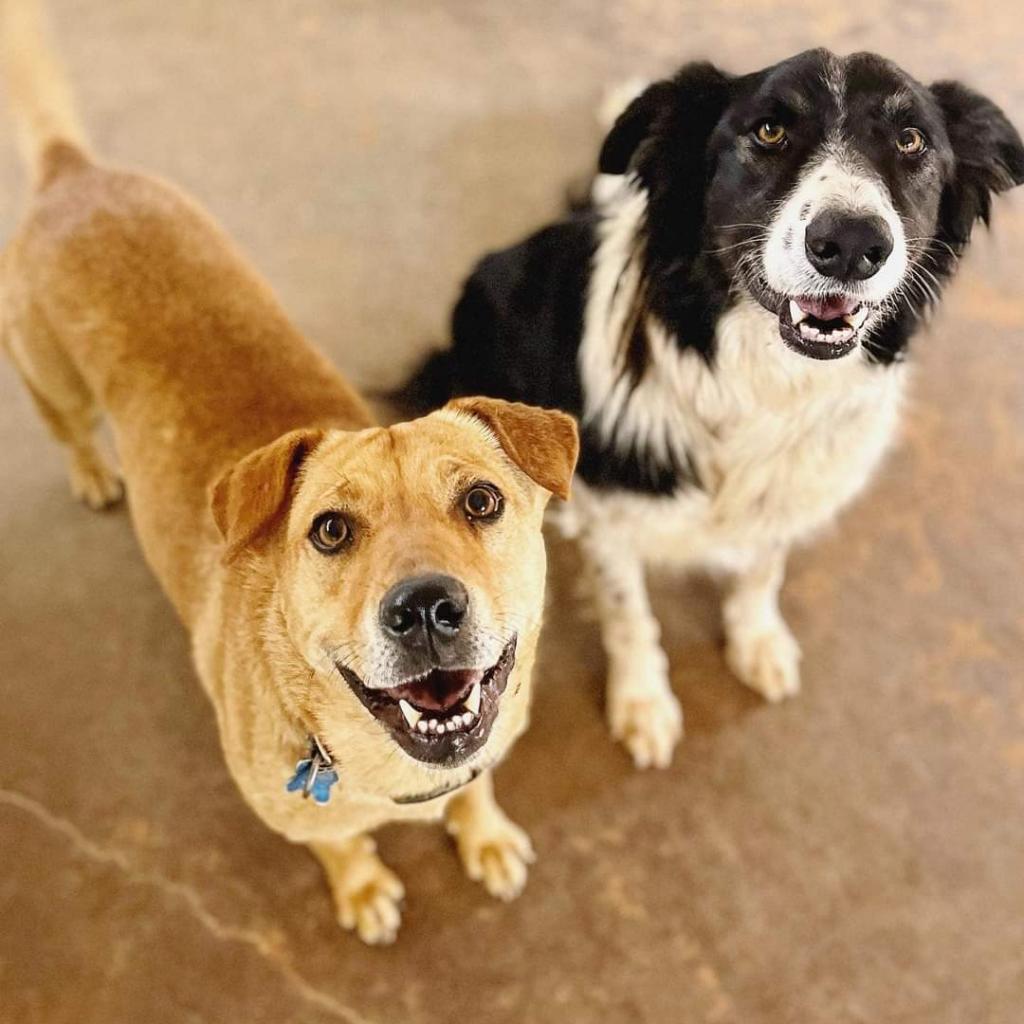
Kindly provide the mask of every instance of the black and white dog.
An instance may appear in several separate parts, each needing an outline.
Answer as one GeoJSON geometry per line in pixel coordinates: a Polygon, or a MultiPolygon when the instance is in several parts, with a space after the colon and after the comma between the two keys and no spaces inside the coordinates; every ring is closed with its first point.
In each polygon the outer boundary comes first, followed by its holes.
{"type": "Polygon", "coordinates": [[[644,586],[644,563],[722,569],[734,576],[723,605],[728,661],[739,678],[773,702],[798,691],[800,651],[776,604],[788,548],[828,522],[863,488],[894,435],[903,395],[907,344],[955,267],[977,220],[988,220],[991,195],[1024,181],[1024,147],[1018,134],[995,104],[956,82],[922,85],[888,61],[869,53],[842,57],[815,49],[751,75],[731,76],[704,62],[646,88],[619,116],[603,144],[599,176],[592,204],[507,250],[488,255],[476,268],[454,313],[454,347],[430,360],[410,387],[419,400],[439,403],[452,394],[480,393],[567,410],[579,418],[584,438],[576,488],[564,518],[591,570],[610,671],[607,706],[611,728],[641,766],[667,764],[683,723],[644,586]]]}

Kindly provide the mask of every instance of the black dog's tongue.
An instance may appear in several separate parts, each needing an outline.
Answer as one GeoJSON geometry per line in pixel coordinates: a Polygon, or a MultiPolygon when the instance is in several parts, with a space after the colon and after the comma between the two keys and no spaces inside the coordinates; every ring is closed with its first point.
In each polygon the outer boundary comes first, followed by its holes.
{"type": "Polygon", "coordinates": [[[803,312],[821,321],[828,321],[835,320],[855,312],[859,304],[857,301],[847,296],[838,295],[821,297],[800,297],[795,300],[797,304],[803,312]]]}
{"type": "Polygon", "coordinates": [[[404,699],[418,709],[428,711],[446,711],[467,696],[474,683],[481,682],[485,673],[484,670],[470,669],[453,670],[433,669],[425,676],[412,682],[383,691],[391,698],[397,700],[404,699]]]}

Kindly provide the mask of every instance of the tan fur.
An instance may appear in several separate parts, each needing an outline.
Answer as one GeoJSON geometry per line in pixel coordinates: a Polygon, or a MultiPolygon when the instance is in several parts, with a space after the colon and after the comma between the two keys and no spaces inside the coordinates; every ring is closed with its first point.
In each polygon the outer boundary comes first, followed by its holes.
{"type": "Polygon", "coordinates": [[[72,143],[72,148],[83,154],[87,149],[85,135],[78,121],[70,90],[55,55],[45,44],[46,28],[44,14],[37,3],[18,0],[5,0],[0,6],[0,59],[3,63],[5,81],[16,126],[19,145],[23,158],[36,176],[37,185],[43,181],[51,168],[40,157],[54,141],[72,143]]]}
{"type": "Polygon", "coordinates": [[[96,508],[117,499],[121,486],[91,436],[101,407],[110,417],[136,529],[146,557],[192,636],[198,672],[215,708],[227,763],[246,800],[272,829],[311,846],[324,864],[342,923],[369,941],[388,941],[396,932],[401,885],[377,858],[367,832],[390,820],[447,817],[468,872],[501,897],[519,891],[530,855],[528,839],[496,808],[488,773],[527,724],[531,666],[541,621],[545,568],[541,521],[550,492],[566,494],[576,455],[575,429],[567,416],[489,400],[443,410],[414,423],[378,428],[355,392],[289,322],[271,291],[209,217],[181,192],[148,176],[98,166],[74,143],[73,116],[30,5],[8,0],[3,9],[11,98],[25,129],[25,151],[40,183],[26,218],[4,255],[1,280],[3,341],[48,426],[67,451],[73,490],[96,508]],[[406,756],[345,685],[331,659],[341,649],[349,666],[371,683],[378,603],[400,577],[428,571],[459,575],[496,636],[518,635],[517,660],[488,743],[464,765],[447,770],[406,756]],[[326,807],[285,792],[284,784],[315,731],[334,753],[341,780],[326,807]],[[482,530],[460,515],[459,496],[468,485],[483,478],[504,491],[505,515],[482,530]],[[316,514],[339,507],[354,525],[353,542],[330,558],[314,550],[306,535],[316,514]],[[391,798],[467,783],[452,796],[400,807],[391,798]]]}
{"type": "Polygon", "coordinates": [[[471,413],[487,423],[504,449],[534,481],[563,500],[569,499],[569,485],[577,453],[576,426],[568,417],[561,420],[538,420],[535,408],[519,403],[496,403],[492,400],[479,397],[454,400],[449,407],[471,413]]]}

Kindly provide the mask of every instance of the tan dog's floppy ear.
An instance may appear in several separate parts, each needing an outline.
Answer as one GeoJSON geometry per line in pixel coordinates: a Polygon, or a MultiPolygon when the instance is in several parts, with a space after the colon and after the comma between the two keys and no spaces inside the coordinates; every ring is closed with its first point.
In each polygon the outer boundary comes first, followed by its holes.
{"type": "Polygon", "coordinates": [[[227,544],[226,558],[230,560],[270,528],[285,510],[301,463],[323,438],[323,430],[295,430],[248,454],[220,477],[211,490],[211,505],[214,519],[227,544]]]}
{"type": "Polygon", "coordinates": [[[563,500],[569,499],[571,481],[579,451],[578,431],[574,419],[563,412],[483,397],[470,397],[450,401],[446,408],[469,413],[481,420],[491,429],[508,457],[538,484],[563,500]]]}

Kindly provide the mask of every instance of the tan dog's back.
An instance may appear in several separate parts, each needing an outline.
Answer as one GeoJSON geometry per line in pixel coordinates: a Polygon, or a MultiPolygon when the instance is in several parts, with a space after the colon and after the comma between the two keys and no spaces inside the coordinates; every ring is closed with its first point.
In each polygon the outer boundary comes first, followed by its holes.
{"type": "Polygon", "coordinates": [[[205,562],[207,546],[220,543],[209,516],[209,488],[224,469],[245,453],[298,426],[366,427],[372,420],[363,403],[330,364],[292,327],[273,294],[209,217],[173,187],[141,175],[97,166],[73,145],[57,141],[40,154],[40,186],[22,228],[4,256],[4,331],[18,365],[66,355],[112,420],[139,536],[148,559],[187,622],[195,597],[192,577],[205,562]]]}
{"type": "Polygon", "coordinates": [[[337,372],[291,325],[272,292],[207,214],[176,189],[149,176],[102,167],[91,159],[59,66],[47,44],[39,10],[29,0],[5,0],[0,6],[4,71],[22,153],[34,174],[35,191],[27,216],[2,259],[2,338],[47,423],[68,449],[73,484],[91,504],[101,505],[116,497],[120,489],[91,442],[99,404],[110,416],[131,500],[132,513],[144,552],[186,623],[197,599],[195,581],[220,541],[209,515],[209,487],[238,457],[297,426],[363,427],[373,422],[365,406],[337,372]]]}

